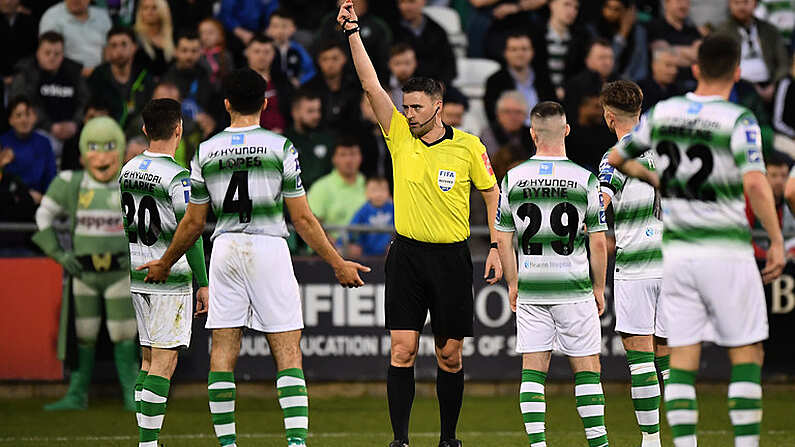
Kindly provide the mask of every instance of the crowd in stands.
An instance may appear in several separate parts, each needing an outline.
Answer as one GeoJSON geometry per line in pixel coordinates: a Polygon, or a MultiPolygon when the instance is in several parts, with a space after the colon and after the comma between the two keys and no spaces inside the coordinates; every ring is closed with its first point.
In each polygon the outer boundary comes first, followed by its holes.
{"type": "MultiPolygon", "coordinates": [[[[176,159],[186,167],[201,142],[230,124],[222,102],[221,78],[232,69],[246,65],[267,79],[268,108],[261,114],[261,126],[289,137],[298,152],[310,207],[326,225],[367,224],[388,227],[393,221],[390,193],[392,182],[391,161],[378,125],[353,69],[347,43],[336,22],[337,4],[331,0],[0,0],[0,221],[32,222],[35,208],[58,170],[81,169],[77,140],[86,120],[106,114],[119,122],[128,139],[128,158],[146,149],[140,112],[150,98],[172,98],[182,102],[185,132],[176,159]]],[[[598,96],[604,83],[618,79],[635,80],[644,90],[644,112],[661,100],[692,90],[696,84],[690,69],[702,38],[711,31],[731,34],[742,43],[742,79],[737,83],[730,99],[753,110],[762,127],[765,153],[783,152],[795,157],[795,63],[793,59],[795,12],[792,0],[354,0],[363,39],[381,81],[400,111],[403,85],[411,76],[430,76],[445,83],[443,122],[481,136],[498,177],[536,152],[529,137],[529,112],[539,101],[554,100],[564,103],[572,131],[567,140],[568,157],[594,172],[604,151],[616,141],[606,126],[598,96]]],[[[389,235],[329,233],[351,256],[384,254],[389,235]]],[[[472,224],[485,224],[485,211],[476,194],[472,210],[472,224]]],[[[292,241],[294,251],[306,250],[299,241],[292,241]]]]}

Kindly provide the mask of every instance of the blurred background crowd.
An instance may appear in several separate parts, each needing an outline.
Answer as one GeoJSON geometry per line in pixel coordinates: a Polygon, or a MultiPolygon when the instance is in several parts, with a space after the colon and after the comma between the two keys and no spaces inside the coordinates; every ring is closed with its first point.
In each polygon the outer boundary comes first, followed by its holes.
{"type": "MultiPolygon", "coordinates": [[[[33,222],[35,210],[53,177],[61,170],[81,169],[78,141],[82,125],[90,118],[106,115],[117,120],[126,133],[128,159],[147,148],[139,112],[150,98],[172,98],[182,102],[185,132],[176,160],[187,167],[199,143],[228,126],[219,82],[230,69],[248,66],[268,80],[268,106],[261,116],[261,126],[287,136],[298,150],[311,208],[324,225],[393,225],[391,161],[379,128],[353,70],[347,43],[336,25],[337,4],[332,0],[0,0],[0,222],[33,222]]],[[[736,84],[730,100],[752,109],[762,126],[764,147],[771,178],[782,219],[793,221],[782,205],[783,184],[795,153],[795,63],[793,59],[795,8],[790,0],[365,0],[354,0],[363,40],[381,80],[400,111],[402,99],[401,85],[412,76],[431,76],[446,83],[443,122],[480,136],[487,149],[497,177],[535,153],[528,132],[530,109],[541,100],[556,100],[565,105],[572,131],[567,140],[568,158],[595,172],[603,153],[617,141],[604,123],[598,97],[603,83],[618,79],[634,80],[644,89],[644,111],[661,100],[692,90],[696,86],[690,69],[703,35],[716,30],[732,34],[742,43],[742,79],[736,84]]],[[[342,251],[353,257],[384,254],[390,234],[330,232],[342,251]]],[[[472,202],[472,225],[486,225],[482,201],[476,195],[472,202]]],[[[34,249],[16,236],[1,238],[7,250],[34,249]]],[[[292,252],[306,255],[307,248],[293,236],[292,252]]]]}

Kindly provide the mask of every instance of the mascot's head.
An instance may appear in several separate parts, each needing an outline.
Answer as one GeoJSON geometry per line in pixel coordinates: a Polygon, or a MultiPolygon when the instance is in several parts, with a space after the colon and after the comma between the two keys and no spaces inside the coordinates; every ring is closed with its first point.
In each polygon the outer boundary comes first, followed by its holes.
{"type": "Polygon", "coordinates": [[[115,120],[109,117],[104,116],[94,118],[86,123],[81,133],[79,144],[83,165],[94,179],[103,183],[116,179],[121,167],[125,151],[125,138],[122,130],[115,120]]]}

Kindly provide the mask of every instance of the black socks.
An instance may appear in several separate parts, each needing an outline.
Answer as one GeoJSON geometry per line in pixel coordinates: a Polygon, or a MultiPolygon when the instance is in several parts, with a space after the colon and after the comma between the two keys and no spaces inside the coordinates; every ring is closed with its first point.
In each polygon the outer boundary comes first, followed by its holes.
{"type": "MultiPolygon", "coordinates": [[[[398,367],[390,365],[388,370],[387,381],[387,388],[389,412],[394,434],[394,439],[403,441],[408,443],[409,420],[415,392],[414,367],[398,367]]],[[[459,399],[459,409],[460,407],[460,397],[459,399]]]]}
{"type": "Polygon", "coordinates": [[[456,440],[456,428],[462,404],[464,385],[464,374],[463,369],[455,373],[451,373],[438,368],[436,387],[440,411],[441,431],[441,440],[456,440]]]}

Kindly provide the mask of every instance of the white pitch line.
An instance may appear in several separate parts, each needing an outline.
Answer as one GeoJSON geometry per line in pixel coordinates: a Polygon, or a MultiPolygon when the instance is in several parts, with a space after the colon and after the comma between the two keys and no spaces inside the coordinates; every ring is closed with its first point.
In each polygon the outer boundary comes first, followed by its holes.
{"type": "MultiPolygon", "coordinates": [[[[137,436],[116,435],[114,436],[73,436],[37,437],[8,437],[0,438],[0,443],[37,442],[92,442],[125,441],[138,440],[137,436]]],[[[389,437],[392,433],[384,432],[327,432],[325,433],[310,433],[309,438],[342,438],[354,436],[380,436],[389,437]]],[[[521,436],[525,434],[520,430],[514,431],[480,431],[460,432],[461,437],[474,436],[495,436],[500,437],[521,436]]],[[[162,435],[161,440],[196,439],[214,439],[215,435],[208,433],[203,434],[186,434],[162,435]]],[[[240,433],[236,437],[246,439],[278,439],[283,437],[284,433],[240,433]]],[[[728,430],[699,430],[698,434],[717,435],[726,435],[734,433],[728,430]]],[[[439,436],[438,432],[422,432],[418,433],[411,433],[411,437],[430,438],[439,436]]],[[[764,433],[770,435],[789,434],[794,432],[787,430],[769,430],[764,433]]],[[[554,429],[547,431],[553,433],[558,432],[554,429]]]]}

